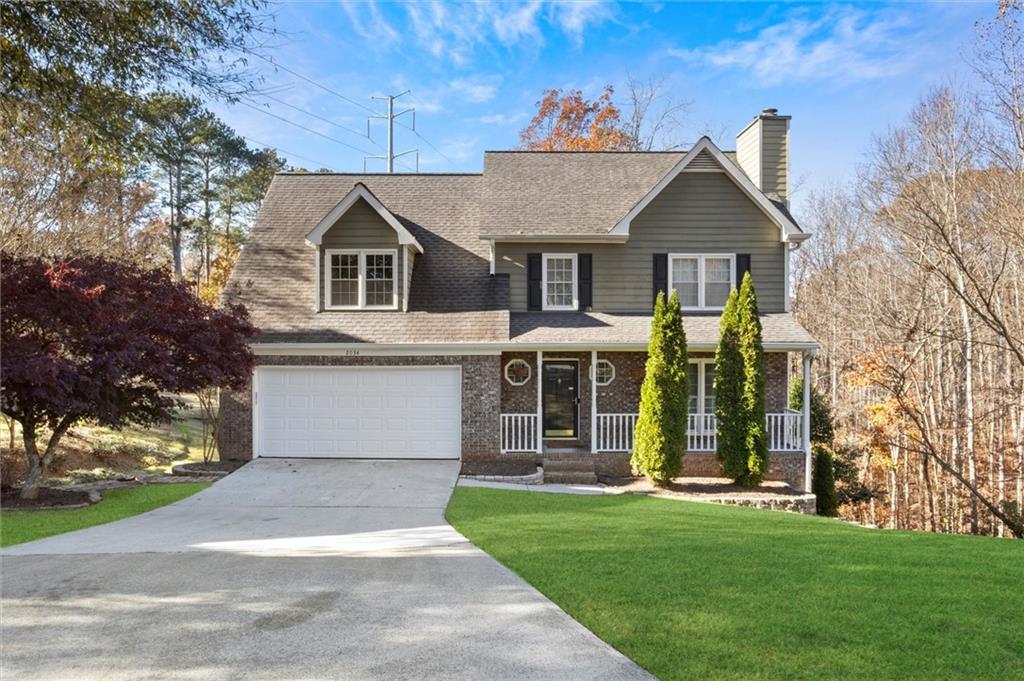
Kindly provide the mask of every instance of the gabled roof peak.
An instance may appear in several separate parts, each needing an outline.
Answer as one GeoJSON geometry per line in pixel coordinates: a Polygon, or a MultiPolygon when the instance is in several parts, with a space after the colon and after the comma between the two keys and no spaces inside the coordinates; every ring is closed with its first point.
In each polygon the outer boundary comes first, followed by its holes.
{"type": "Polygon", "coordinates": [[[388,209],[384,205],[363,182],[357,181],[346,195],[317,225],[306,237],[306,241],[312,245],[321,245],[324,234],[360,199],[364,200],[395,230],[400,244],[413,246],[419,253],[423,253],[423,248],[411,233],[406,229],[392,212],[388,209]]]}

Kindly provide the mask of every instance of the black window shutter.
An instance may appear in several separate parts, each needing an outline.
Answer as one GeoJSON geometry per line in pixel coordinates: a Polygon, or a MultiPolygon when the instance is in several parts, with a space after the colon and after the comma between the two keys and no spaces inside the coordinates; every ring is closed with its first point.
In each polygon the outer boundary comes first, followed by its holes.
{"type": "Polygon", "coordinates": [[[751,268],[751,258],[750,254],[736,254],[736,284],[737,288],[742,284],[743,278],[746,273],[750,272],[751,268]]]}
{"type": "Polygon", "coordinates": [[[593,302],[592,293],[592,254],[578,254],[578,287],[579,309],[585,310],[591,307],[593,302]]]}
{"type": "Polygon", "coordinates": [[[656,300],[659,292],[666,292],[668,281],[668,255],[664,253],[654,253],[653,258],[652,302],[652,308],[656,300]]]}
{"type": "Polygon", "coordinates": [[[538,310],[542,309],[541,289],[542,269],[542,255],[539,253],[528,253],[527,258],[528,290],[527,302],[529,310],[538,310]]]}

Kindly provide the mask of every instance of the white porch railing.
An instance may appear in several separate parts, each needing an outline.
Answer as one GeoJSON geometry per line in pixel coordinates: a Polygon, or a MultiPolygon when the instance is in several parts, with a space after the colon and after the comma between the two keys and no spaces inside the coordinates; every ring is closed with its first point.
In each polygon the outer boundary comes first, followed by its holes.
{"type": "MultiPolygon", "coordinates": [[[[638,414],[597,414],[597,452],[627,452],[632,450],[633,442],[633,434],[638,414]]],[[[766,414],[766,427],[770,451],[802,451],[802,424],[803,414],[792,410],[781,413],[766,414]]],[[[716,420],[714,414],[689,414],[688,419],[688,451],[695,452],[714,451],[716,447],[716,420]]]]}
{"type": "Polygon", "coordinates": [[[501,453],[532,452],[537,451],[537,413],[527,413],[525,414],[501,414],[501,453]]]}
{"type": "Polygon", "coordinates": [[[615,414],[610,413],[606,414],[597,414],[597,436],[596,440],[598,452],[614,452],[631,451],[633,446],[634,431],[638,414],[630,413],[615,414]]]}
{"type": "Polygon", "coordinates": [[[787,409],[785,413],[766,414],[766,424],[770,451],[803,451],[802,430],[803,413],[787,409]]]}

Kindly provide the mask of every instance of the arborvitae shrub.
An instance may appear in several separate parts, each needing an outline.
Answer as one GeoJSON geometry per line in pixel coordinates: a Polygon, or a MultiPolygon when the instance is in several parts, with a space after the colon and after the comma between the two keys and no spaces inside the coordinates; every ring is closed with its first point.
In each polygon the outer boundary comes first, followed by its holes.
{"type": "Polygon", "coordinates": [[[645,475],[654,485],[663,486],[679,474],[686,445],[688,394],[686,366],[688,359],[685,333],[677,294],[673,292],[667,304],[662,293],[658,295],[655,306],[644,381],[641,388],[640,411],[634,435],[634,445],[631,462],[634,473],[645,475]]]}

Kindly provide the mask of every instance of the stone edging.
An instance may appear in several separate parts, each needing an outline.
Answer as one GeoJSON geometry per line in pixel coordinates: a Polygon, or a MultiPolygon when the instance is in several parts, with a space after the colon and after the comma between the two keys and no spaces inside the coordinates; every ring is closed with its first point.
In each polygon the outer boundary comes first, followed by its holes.
{"type": "Polygon", "coordinates": [[[459,475],[460,479],[474,480],[492,482],[501,482],[515,484],[519,484],[536,485],[543,484],[543,468],[538,466],[535,473],[526,475],[516,476],[484,475],[459,475]]]}

